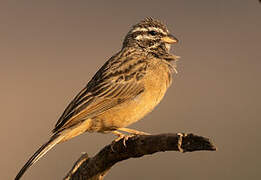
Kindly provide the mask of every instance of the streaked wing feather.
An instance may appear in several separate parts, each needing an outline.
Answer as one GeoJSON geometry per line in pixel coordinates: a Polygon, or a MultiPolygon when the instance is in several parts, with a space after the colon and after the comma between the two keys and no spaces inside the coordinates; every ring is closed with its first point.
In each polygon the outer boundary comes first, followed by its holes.
{"type": "Polygon", "coordinates": [[[139,68],[146,65],[143,63],[137,63],[134,65],[125,65],[127,70],[129,73],[126,74],[126,70],[117,70],[113,72],[108,72],[108,66],[111,65],[107,62],[95,75],[92,79],[87,85],[73,100],[68,106],[65,110],[62,115],[57,122],[53,132],[56,133],[64,129],[74,125],[82,121],[82,120],[94,117],[128,100],[133,99],[137,96],[144,91],[143,84],[135,79],[135,73],[131,72],[132,68],[136,73],[138,67],[139,68]],[[119,80],[119,77],[127,76],[119,80]]]}

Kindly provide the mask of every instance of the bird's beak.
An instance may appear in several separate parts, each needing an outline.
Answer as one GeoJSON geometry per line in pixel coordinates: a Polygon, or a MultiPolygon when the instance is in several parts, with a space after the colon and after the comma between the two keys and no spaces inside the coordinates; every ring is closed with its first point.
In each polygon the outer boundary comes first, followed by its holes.
{"type": "Polygon", "coordinates": [[[178,43],[178,39],[171,34],[169,34],[169,35],[162,38],[163,42],[170,44],[178,43]]]}

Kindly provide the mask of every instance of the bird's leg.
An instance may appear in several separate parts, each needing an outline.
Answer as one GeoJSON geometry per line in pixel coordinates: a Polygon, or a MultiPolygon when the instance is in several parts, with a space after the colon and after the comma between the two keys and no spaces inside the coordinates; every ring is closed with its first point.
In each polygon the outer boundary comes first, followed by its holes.
{"type": "Polygon", "coordinates": [[[116,129],[118,130],[129,133],[133,135],[149,135],[151,134],[140,131],[132,129],[126,128],[120,128],[116,129]]]}
{"type": "Polygon", "coordinates": [[[119,137],[115,139],[114,142],[114,143],[122,139],[123,139],[123,144],[126,148],[126,140],[128,140],[128,138],[132,136],[128,135],[127,135],[115,130],[116,131],[113,131],[111,132],[117,136],[119,137]]]}
{"type": "Polygon", "coordinates": [[[116,142],[125,137],[126,135],[115,130],[116,131],[112,131],[112,133],[116,135],[118,138],[117,137],[114,141],[116,142]]]}
{"type": "Polygon", "coordinates": [[[111,132],[117,136],[119,137],[117,138],[113,141],[113,143],[111,147],[114,152],[113,147],[114,143],[115,143],[120,140],[123,139],[123,144],[126,148],[126,141],[129,140],[127,139],[136,135],[149,135],[149,133],[147,133],[140,131],[135,130],[127,128],[119,128],[116,130],[111,132]],[[129,133],[131,135],[127,135],[120,132],[118,130],[129,133]]]}
{"type": "Polygon", "coordinates": [[[117,138],[113,140],[112,144],[111,145],[111,149],[114,153],[114,151],[113,147],[115,143],[123,138],[123,144],[126,148],[126,141],[127,135],[126,135],[115,130],[116,131],[110,131],[117,136],[117,138]]]}

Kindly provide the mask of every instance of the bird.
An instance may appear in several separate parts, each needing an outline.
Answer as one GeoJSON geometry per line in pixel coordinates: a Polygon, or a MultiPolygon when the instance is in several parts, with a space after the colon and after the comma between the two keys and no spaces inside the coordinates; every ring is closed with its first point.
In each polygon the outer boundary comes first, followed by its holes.
{"type": "Polygon", "coordinates": [[[147,17],[131,27],[124,39],[121,50],[114,55],[108,60],[104,64],[96,73],[83,89],[78,93],[65,109],[52,131],[52,135],[49,140],[40,147],[31,157],[22,168],[16,176],[14,180],[18,180],[23,176],[24,172],[57,144],[68,140],[85,132],[113,133],[120,138],[128,136],[122,132],[128,133],[134,135],[147,134],[143,132],[127,128],[125,128],[131,124],[141,119],[155,108],[163,98],[172,81],[173,74],[177,73],[176,67],[179,56],[170,53],[170,49],[172,44],[178,43],[178,39],[174,35],[170,33],[166,25],[156,19],[151,17],[147,17]]]}

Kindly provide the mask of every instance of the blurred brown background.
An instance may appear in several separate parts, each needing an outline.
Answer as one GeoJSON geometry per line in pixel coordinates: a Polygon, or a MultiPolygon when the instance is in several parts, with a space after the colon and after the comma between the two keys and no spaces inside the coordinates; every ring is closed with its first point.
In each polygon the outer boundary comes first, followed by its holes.
{"type": "MultiPolygon", "coordinates": [[[[259,179],[261,175],[260,167],[261,163],[261,141],[260,126],[261,110],[260,106],[261,94],[261,55],[260,50],[261,34],[261,4],[256,0],[241,1],[237,0],[227,1],[223,0],[215,1],[204,0],[194,1],[105,1],[94,2],[84,1],[26,1],[9,1],[1,2],[0,9],[0,77],[1,147],[0,180],[12,179],[36,149],[49,138],[50,133],[58,118],[72,98],[80,91],[104,62],[120,49],[123,38],[131,26],[145,17],[150,16],[160,19],[167,24],[171,32],[180,39],[180,44],[174,46],[174,52],[182,57],[178,67],[179,73],[162,103],[153,112],[131,127],[150,133],[177,132],[192,132],[212,138],[219,149],[217,152],[200,152],[183,154],[172,152],[167,152],[141,158],[124,161],[113,168],[106,179],[171,179],[184,180],[193,178],[199,180],[232,180],[259,179]]],[[[105,145],[113,141],[114,135],[92,134],[85,134],[68,142],[58,145],[26,173],[23,179],[31,180],[62,179],[82,152],[87,152],[92,156],[105,145]]]]}

